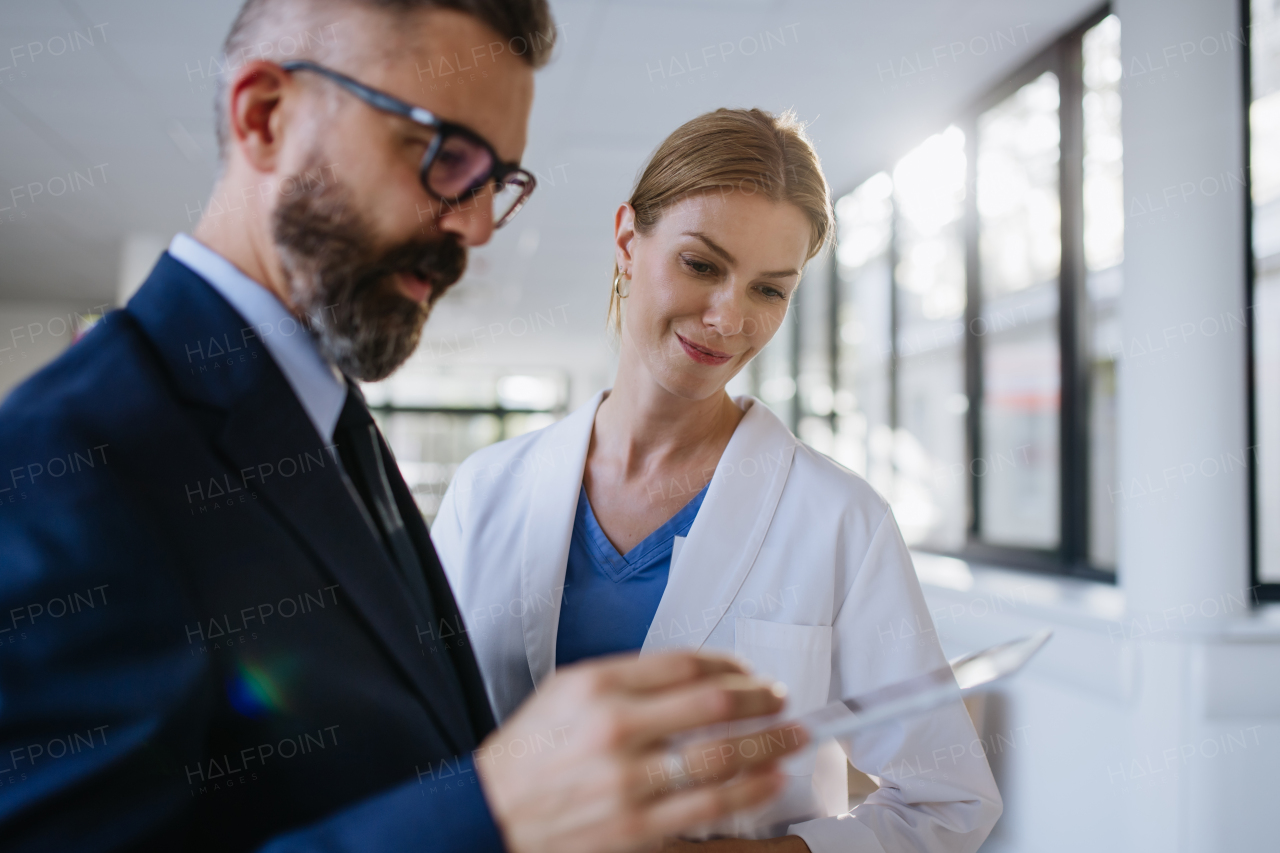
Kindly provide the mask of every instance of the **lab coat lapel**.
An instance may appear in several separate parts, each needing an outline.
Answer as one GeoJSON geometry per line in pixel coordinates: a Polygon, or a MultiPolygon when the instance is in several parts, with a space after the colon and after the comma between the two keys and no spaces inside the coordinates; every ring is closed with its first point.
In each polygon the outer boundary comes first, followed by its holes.
{"type": "Polygon", "coordinates": [[[527,491],[529,504],[524,531],[520,573],[523,635],[531,674],[535,687],[554,670],[555,648],[563,589],[578,497],[582,484],[595,415],[603,396],[601,391],[591,401],[545,432],[529,455],[536,472],[527,491]]]}
{"type": "Polygon", "coordinates": [[[782,422],[762,403],[752,398],[738,398],[739,405],[750,404],[718,463],[702,505],[676,560],[672,562],[667,585],[641,652],[646,654],[672,648],[700,648],[725,616],[754,563],[771,522],[790,471],[796,440],[782,422]]]}

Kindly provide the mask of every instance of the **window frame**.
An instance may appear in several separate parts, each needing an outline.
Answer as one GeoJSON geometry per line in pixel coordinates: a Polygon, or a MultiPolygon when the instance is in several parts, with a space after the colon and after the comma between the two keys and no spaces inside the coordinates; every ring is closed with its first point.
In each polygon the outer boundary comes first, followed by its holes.
{"type": "MultiPolygon", "coordinates": [[[[1117,570],[1089,563],[1090,489],[1090,310],[1084,242],[1083,189],[1084,173],[1083,38],[1087,31],[1113,13],[1109,2],[1093,10],[1034,56],[966,106],[951,122],[965,132],[966,166],[963,224],[966,299],[963,336],[964,382],[969,404],[965,417],[965,433],[968,517],[965,543],[958,551],[915,545],[915,550],[952,556],[968,561],[1115,584],[1117,570]],[[1054,72],[1059,81],[1059,197],[1061,209],[1061,255],[1058,288],[1059,301],[1057,327],[1060,361],[1059,455],[1059,546],[1052,550],[1000,545],[981,541],[981,478],[974,474],[974,461],[982,457],[983,337],[974,330],[983,308],[976,189],[977,124],[981,115],[1048,70],[1054,72]]],[[[893,273],[890,295],[891,333],[888,360],[890,426],[896,430],[900,422],[898,375],[899,350],[898,281],[896,274],[897,214],[890,238],[890,268],[893,273]]],[[[836,332],[838,306],[843,298],[833,253],[830,261],[831,351],[830,369],[832,388],[841,388],[836,332]]],[[[837,414],[830,414],[833,431],[837,414]]]]}

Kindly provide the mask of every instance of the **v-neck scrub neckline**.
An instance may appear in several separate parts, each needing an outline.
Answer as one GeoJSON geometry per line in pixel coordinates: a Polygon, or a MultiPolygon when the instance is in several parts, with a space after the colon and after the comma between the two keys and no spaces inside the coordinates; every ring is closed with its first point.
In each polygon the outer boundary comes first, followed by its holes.
{"type": "Polygon", "coordinates": [[[561,666],[584,658],[638,649],[642,646],[666,586],[675,539],[688,534],[708,489],[709,483],[669,519],[624,555],[620,554],[604,533],[595,517],[584,487],[580,488],[566,572],[556,644],[556,665],[561,666]]]}
{"type": "Polygon", "coordinates": [[[616,581],[621,582],[634,573],[642,570],[657,559],[669,557],[675,536],[686,535],[696,516],[706,491],[706,486],[689,502],[659,527],[624,555],[620,554],[604,533],[595,516],[584,487],[580,490],[575,528],[581,523],[585,542],[593,558],[608,575],[616,581]]]}

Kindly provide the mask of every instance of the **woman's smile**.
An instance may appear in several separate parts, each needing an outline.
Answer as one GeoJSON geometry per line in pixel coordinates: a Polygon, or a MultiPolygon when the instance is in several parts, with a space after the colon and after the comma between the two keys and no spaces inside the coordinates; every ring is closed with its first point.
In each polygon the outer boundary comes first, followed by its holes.
{"type": "Polygon", "coordinates": [[[700,364],[713,365],[717,366],[724,364],[734,357],[730,354],[694,344],[678,333],[675,333],[684,350],[689,357],[700,364]]]}

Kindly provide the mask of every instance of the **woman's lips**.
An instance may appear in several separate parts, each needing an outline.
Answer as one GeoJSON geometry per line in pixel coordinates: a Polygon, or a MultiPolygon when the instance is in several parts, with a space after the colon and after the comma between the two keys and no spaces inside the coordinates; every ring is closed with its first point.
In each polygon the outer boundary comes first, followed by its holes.
{"type": "Polygon", "coordinates": [[[691,358],[699,363],[709,365],[721,365],[730,360],[733,356],[728,354],[693,344],[682,336],[676,333],[676,337],[680,342],[686,353],[691,358]]]}
{"type": "Polygon", "coordinates": [[[414,274],[401,272],[396,275],[397,287],[404,296],[418,303],[425,303],[431,296],[433,287],[430,281],[420,278],[414,274]]]}

